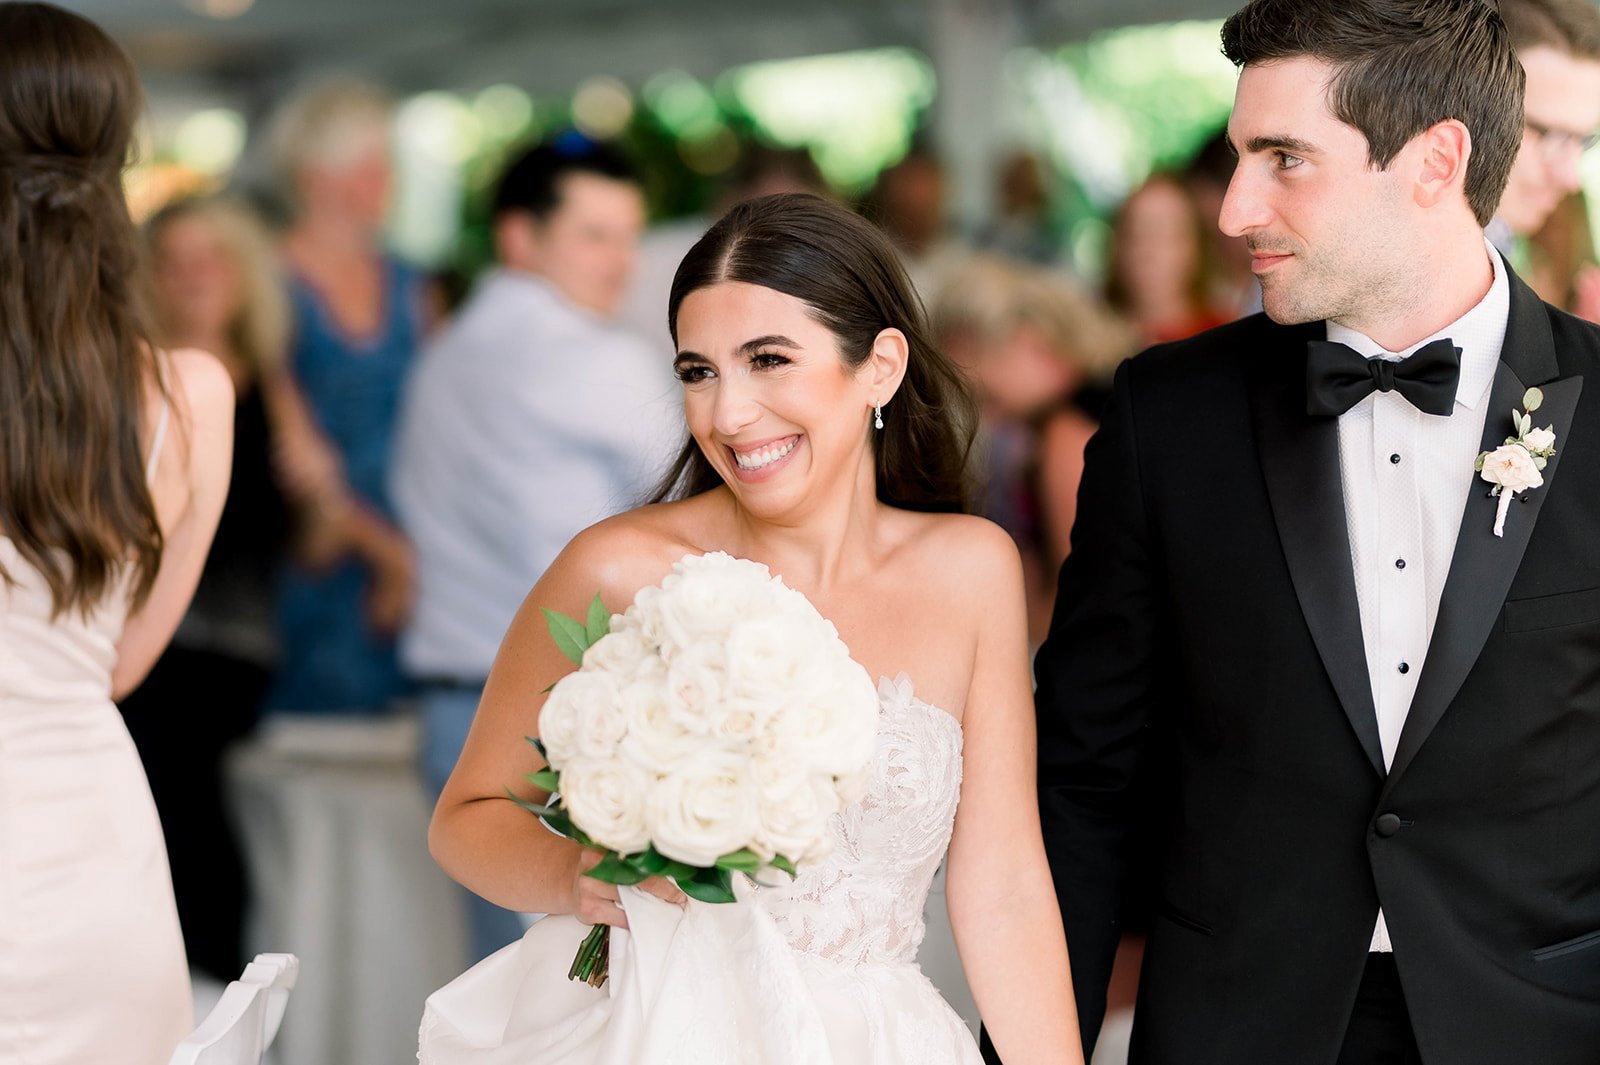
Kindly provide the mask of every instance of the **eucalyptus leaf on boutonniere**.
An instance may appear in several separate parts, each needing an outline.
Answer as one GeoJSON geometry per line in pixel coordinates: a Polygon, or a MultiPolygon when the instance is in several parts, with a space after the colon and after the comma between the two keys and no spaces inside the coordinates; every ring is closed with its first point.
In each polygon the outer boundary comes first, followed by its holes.
{"type": "Polygon", "coordinates": [[[1543,394],[1539,388],[1529,388],[1523,398],[1523,412],[1512,410],[1512,421],[1515,435],[1507,437],[1503,444],[1494,450],[1480,453],[1474,466],[1482,478],[1495,486],[1488,494],[1499,499],[1493,533],[1502,538],[1510,502],[1517,493],[1540,487],[1544,482],[1542,472],[1555,452],[1555,435],[1553,425],[1543,428],[1533,428],[1531,415],[1543,404],[1543,394]]]}

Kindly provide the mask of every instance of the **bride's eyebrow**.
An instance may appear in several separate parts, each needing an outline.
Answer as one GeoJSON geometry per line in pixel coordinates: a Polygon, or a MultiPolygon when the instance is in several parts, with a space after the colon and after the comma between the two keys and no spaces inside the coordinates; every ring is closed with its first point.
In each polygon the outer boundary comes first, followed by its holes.
{"type": "MultiPolygon", "coordinates": [[[[738,349],[739,354],[748,356],[765,348],[781,347],[799,351],[803,345],[783,335],[770,334],[751,339],[741,344],[738,349]]],[[[682,350],[677,353],[673,364],[675,368],[691,362],[707,362],[706,357],[694,351],[682,350]]]]}
{"type": "Polygon", "coordinates": [[[775,346],[798,350],[802,347],[798,342],[781,335],[765,335],[745,342],[741,345],[739,350],[741,354],[752,354],[763,348],[775,346]]]}

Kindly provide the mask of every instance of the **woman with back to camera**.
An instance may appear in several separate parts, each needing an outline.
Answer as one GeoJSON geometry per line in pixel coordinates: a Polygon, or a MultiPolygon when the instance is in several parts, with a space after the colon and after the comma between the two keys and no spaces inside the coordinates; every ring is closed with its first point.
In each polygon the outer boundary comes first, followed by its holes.
{"type": "Polygon", "coordinates": [[[84,18],[42,3],[0,3],[0,262],[0,489],[0,1062],[34,1065],[160,1065],[192,1024],[184,954],[158,820],[135,749],[111,700],[133,689],[167,643],[193,592],[227,490],[233,406],[230,379],[213,357],[194,350],[163,352],[151,346],[138,293],[138,251],[119,180],[142,97],[130,60],[102,31],[84,18]]]}
{"type": "MultiPolygon", "coordinates": [[[[628,926],[615,887],[582,875],[598,856],[550,833],[506,796],[506,788],[539,765],[522,737],[537,732],[542,689],[568,670],[546,631],[539,608],[578,614],[596,591],[617,611],[687,554],[721,551],[765,564],[832,621],[856,661],[880,682],[877,752],[865,800],[836,819],[834,853],[790,884],[759,889],[747,903],[781,932],[786,948],[760,958],[753,985],[803,987],[802,1031],[765,1033],[762,1061],[801,1065],[805,1038],[824,1038],[834,1062],[977,1063],[976,1041],[915,966],[929,881],[948,848],[948,903],[967,978],[997,1047],[1008,1063],[1081,1061],[1063,934],[1040,838],[1034,787],[1033,726],[1021,574],[1017,551],[1003,530],[964,513],[974,405],[953,365],[929,343],[918,302],[888,240],[856,215],[810,195],[777,195],[734,207],[687,255],[672,286],[669,317],[690,440],[656,503],[596,525],[573,541],[532,591],[502,645],[466,746],[436,810],[430,841],[440,863],[467,886],[506,908],[575,915],[577,920],[548,920],[435,997],[423,1021],[422,1062],[432,1065],[524,1061],[605,1063],[607,992],[567,982],[566,967],[586,923],[628,926]]],[[[681,902],[670,882],[646,881],[654,895],[681,902]]],[[[678,1045],[663,1050],[704,1061],[703,1047],[678,1045]]]]}

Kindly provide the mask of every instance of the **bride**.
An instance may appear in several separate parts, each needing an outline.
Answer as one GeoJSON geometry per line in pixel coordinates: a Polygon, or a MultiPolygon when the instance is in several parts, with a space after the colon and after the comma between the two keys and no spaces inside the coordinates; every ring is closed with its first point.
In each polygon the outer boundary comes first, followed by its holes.
{"type": "Polygon", "coordinates": [[[972,402],[951,363],[929,343],[919,304],[885,237],[852,213],[812,196],[779,195],[734,207],[684,258],[668,304],[689,441],[655,503],[592,527],[572,542],[533,589],[502,644],[462,756],[440,799],[429,835],[433,854],[450,875],[491,901],[511,909],[556,914],[431,998],[420,1035],[423,1065],[591,1064],[648,1061],[979,1063],[976,1041],[915,965],[929,883],[948,849],[947,899],[958,951],[985,1025],[1006,1064],[1082,1061],[1062,925],[1042,845],[1036,805],[1034,729],[1019,556],[999,528],[963,512],[972,402]],[[623,890],[583,875],[599,855],[549,831],[507,797],[507,788],[540,766],[524,736],[535,734],[542,691],[570,668],[547,633],[541,607],[579,616],[596,591],[618,613],[684,556],[714,551],[760,561],[809,598],[880,685],[879,741],[866,799],[837,816],[833,854],[790,884],[751,888],[737,905],[693,904],[664,879],[623,890]],[[565,976],[586,924],[629,925],[636,973],[620,972],[630,935],[616,936],[611,981],[598,991],[565,976]]]}

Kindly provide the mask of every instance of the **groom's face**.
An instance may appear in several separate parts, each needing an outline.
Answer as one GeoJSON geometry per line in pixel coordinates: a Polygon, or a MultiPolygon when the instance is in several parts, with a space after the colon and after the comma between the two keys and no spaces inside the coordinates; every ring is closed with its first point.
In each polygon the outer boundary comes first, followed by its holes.
{"type": "Polygon", "coordinates": [[[1319,60],[1300,57],[1246,66],[1241,74],[1227,134],[1239,158],[1218,222],[1225,234],[1245,239],[1262,289],[1264,308],[1273,320],[1286,324],[1331,319],[1354,325],[1390,313],[1409,299],[1405,253],[1414,226],[1397,165],[1381,170],[1370,165],[1365,135],[1332,115],[1325,90],[1335,68],[1319,60]]]}

